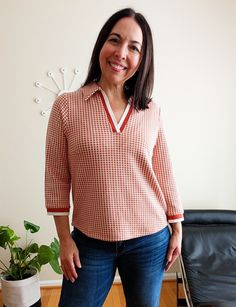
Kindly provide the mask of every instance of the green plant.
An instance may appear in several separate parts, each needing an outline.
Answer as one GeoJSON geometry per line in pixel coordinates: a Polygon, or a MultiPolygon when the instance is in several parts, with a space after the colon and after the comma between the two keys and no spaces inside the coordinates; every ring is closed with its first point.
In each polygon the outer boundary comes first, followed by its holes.
{"type": "Polygon", "coordinates": [[[54,271],[59,274],[62,274],[58,259],[59,257],[59,242],[55,237],[53,241],[50,245],[39,245],[31,240],[28,243],[28,233],[35,233],[39,231],[40,227],[28,221],[24,221],[24,225],[26,232],[25,247],[19,247],[16,242],[21,238],[8,226],[0,226],[0,247],[10,250],[10,257],[9,264],[7,267],[0,258],[0,269],[2,273],[7,280],[19,280],[24,279],[32,275],[33,272],[40,272],[42,265],[49,263],[54,271]]]}

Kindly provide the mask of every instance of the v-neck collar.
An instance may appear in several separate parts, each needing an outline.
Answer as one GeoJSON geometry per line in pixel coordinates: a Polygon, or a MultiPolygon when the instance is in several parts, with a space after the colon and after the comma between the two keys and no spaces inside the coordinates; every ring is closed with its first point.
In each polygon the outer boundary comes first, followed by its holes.
{"type": "Polygon", "coordinates": [[[114,114],[107,96],[100,86],[95,82],[93,82],[83,87],[83,89],[85,101],[87,101],[97,92],[101,98],[101,101],[105,111],[113,132],[122,133],[127,123],[132,112],[133,108],[131,104],[131,97],[128,101],[128,103],[124,112],[118,124],[114,114]]]}
{"type": "Polygon", "coordinates": [[[125,126],[132,111],[131,105],[128,103],[125,109],[119,122],[118,123],[111,107],[109,100],[105,92],[101,89],[100,94],[102,102],[103,105],[110,123],[112,127],[113,132],[121,133],[123,130],[125,126]]]}

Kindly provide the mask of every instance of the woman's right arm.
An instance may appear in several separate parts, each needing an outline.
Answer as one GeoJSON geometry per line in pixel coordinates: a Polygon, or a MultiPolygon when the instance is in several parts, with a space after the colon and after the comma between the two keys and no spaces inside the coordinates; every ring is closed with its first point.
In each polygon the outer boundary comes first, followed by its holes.
{"type": "Polygon", "coordinates": [[[65,94],[58,97],[54,103],[51,112],[48,125],[46,141],[46,153],[45,176],[45,203],[48,214],[54,216],[54,218],[60,243],[60,255],[61,265],[65,278],[73,283],[77,276],[75,267],[81,267],[79,256],[79,252],[70,234],[69,214],[70,208],[70,198],[71,180],[68,157],[68,146],[67,142],[68,132],[68,115],[67,96],[65,94]]]}
{"type": "Polygon", "coordinates": [[[64,275],[66,279],[71,281],[73,283],[78,276],[75,267],[81,268],[81,265],[79,257],[79,252],[75,243],[70,234],[69,217],[67,216],[54,216],[54,219],[60,243],[60,255],[61,267],[63,271],[64,275]]]}

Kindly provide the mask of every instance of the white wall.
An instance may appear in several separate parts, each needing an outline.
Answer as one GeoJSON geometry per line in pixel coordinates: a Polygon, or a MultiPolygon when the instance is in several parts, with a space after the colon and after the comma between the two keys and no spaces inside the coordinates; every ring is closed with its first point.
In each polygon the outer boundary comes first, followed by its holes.
{"type": "MultiPolygon", "coordinates": [[[[47,119],[40,116],[40,111],[48,107],[54,98],[53,94],[34,86],[34,81],[38,81],[53,88],[53,84],[46,74],[50,69],[59,77],[59,67],[67,67],[69,71],[76,67],[80,70],[79,78],[74,88],[78,87],[85,77],[92,49],[99,30],[108,17],[118,9],[131,6],[145,15],[153,30],[155,49],[156,79],[153,97],[162,107],[168,141],[182,199],[185,208],[217,208],[236,209],[236,194],[235,183],[236,165],[235,161],[236,151],[236,102],[236,0],[175,0],[117,1],[43,0],[39,1],[29,0],[0,0],[0,35],[1,39],[0,64],[1,107],[0,134],[1,147],[0,174],[0,224],[9,224],[23,236],[23,220],[27,219],[39,224],[42,228],[36,238],[42,243],[49,243],[55,234],[55,230],[52,218],[47,216],[44,207],[43,185],[44,177],[44,147],[47,119]],[[33,99],[39,95],[42,99],[41,105],[34,104],[33,99]]],[[[44,267],[40,279],[58,279],[58,275],[54,274],[49,267],[44,267]]]]}

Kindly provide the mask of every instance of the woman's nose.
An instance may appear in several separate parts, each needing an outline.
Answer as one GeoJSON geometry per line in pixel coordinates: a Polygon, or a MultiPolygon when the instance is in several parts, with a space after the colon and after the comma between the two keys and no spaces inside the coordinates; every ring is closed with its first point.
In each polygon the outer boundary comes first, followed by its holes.
{"type": "Polygon", "coordinates": [[[125,58],[126,60],[127,54],[127,50],[126,46],[122,45],[120,46],[116,49],[115,54],[116,58],[124,60],[125,58]]]}

